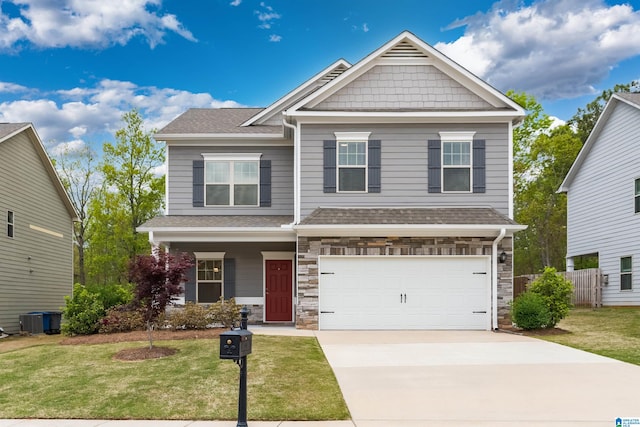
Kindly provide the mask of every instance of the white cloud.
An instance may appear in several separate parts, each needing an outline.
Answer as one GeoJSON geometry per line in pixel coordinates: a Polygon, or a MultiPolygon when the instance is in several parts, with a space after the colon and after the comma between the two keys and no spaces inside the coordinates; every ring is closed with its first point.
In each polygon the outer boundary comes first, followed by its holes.
{"type": "Polygon", "coordinates": [[[5,82],[0,82],[0,93],[12,93],[23,92],[27,91],[27,88],[23,86],[17,84],[5,82]]]}
{"type": "Polygon", "coordinates": [[[8,3],[12,3],[19,11],[19,15],[10,16],[0,11],[0,49],[14,49],[21,44],[27,42],[43,48],[76,47],[103,47],[117,44],[126,45],[133,37],[144,37],[152,48],[163,42],[167,32],[174,32],[188,40],[196,41],[192,33],[183,26],[174,14],[161,14],[158,10],[163,0],[60,0],[56,1],[34,0],[3,0],[8,3]]]}
{"type": "Polygon", "coordinates": [[[521,4],[515,9],[509,9],[506,2],[497,2],[489,12],[477,14],[452,23],[449,28],[466,27],[464,35],[451,43],[438,43],[434,47],[501,90],[513,89],[527,92],[541,99],[554,99],[578,96],[594,92],[594,88],[606,77],[612,67],[621,61],[640,54],[640,45],[637,41],[640,33],[640,13],[627,4],[609,6],[601,0],[538,0],[526,7],[521,4]]]}
{"type": "Polygon", "coordinates": [[[62,143],[53,143],[48,149],[49,153],[54,156],[59,156],[66,155],[72,153],[78,153],[86,148],[86,144],[83,140],[78,139],[62,143]]]}
{"type": "Polygon", "coordinates": [[[365,33],[369,32],[369,28],[367,23],[364,23],[362,27],[364,33],[365,31],[365,33]]]}
{"type": "Polygon", "coordinates": [[[122,127],[121,116],[135,107],[145,120],[145,126],[148,130],[159,129],[189,108],[205,108],[242,107],[237,102],[230,100],[217,100],[207,93],[193,93],[176,89],[138,86],[131,82],[112,80],[103,80],[91,87],[80,87],[58,91],[52,94],[41,94],[33,99],[25,99],[0,102],[0,122],[33,122],[43,141],[69,142],[82,139],[88,143],[100,143],[106,139],[111,139],[115,131],[122,127]]]}
{"type": "Polygon", "coordinates": [[[274,34],[272,34],[271,36],[270,34],[269,41],[272,42],[280,42],[282,40],[282,36],[274,34]]]}
{"type": "Polygon", "coordinates": [[[242,2],[242,0],[234,0],[229,4],[232,6],[239,6],[242,2]]]}
{"type": "Polygon", "coordinates": [[[259,28],[266,29],[270,29],[274,21],[281,18],[280,14],[274,11],[274,9],[270,6],[265,4],[265,2],[261,2],[260,6],[263,10],[255,10],[254,13],[258,18],[260,22],[259,28]]]}

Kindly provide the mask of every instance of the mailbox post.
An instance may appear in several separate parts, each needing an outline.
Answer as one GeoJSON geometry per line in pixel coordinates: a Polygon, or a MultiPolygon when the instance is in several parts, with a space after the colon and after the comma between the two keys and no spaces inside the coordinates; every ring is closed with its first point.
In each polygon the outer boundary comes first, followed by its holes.
{"type": "Polygon", "coordinates": [[[220,334],[220,359],[233,359],[240,368],[239,391],[238,410],[238,418],[237,427],[247,427],[247,355],[252,352],[252,333],[247,330],[247,324],[248,310],[245,305],[241,310],[241,324],[240,329],[234,329],[220,334]]]}

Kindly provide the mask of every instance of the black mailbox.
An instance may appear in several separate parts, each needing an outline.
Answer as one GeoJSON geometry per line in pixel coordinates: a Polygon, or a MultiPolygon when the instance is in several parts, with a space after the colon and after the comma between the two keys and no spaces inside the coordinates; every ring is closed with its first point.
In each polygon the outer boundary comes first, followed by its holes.
{"type": "Polygon", "coordinates": [[[237,330],[231,330],[220,334],[220,359],[232,359],[237,360],[252,353],[252,332],[247,330],[239,329],[237,330]]]}

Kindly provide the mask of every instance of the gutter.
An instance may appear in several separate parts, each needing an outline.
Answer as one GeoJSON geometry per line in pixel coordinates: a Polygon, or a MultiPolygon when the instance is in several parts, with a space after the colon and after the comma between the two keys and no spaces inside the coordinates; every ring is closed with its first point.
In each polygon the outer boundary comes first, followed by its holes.
{"type": "Polygon", "coordinates": [[[492,312],[492,330],[498,331],[498,315],[497,311],[498,299],[497,293],[498,287],[498,255],[497,251],[498,247],[498,244],[502,241],[506,234],[506,229],[502,228],[499,234],[493,242],[492,245],[492,312]]]}

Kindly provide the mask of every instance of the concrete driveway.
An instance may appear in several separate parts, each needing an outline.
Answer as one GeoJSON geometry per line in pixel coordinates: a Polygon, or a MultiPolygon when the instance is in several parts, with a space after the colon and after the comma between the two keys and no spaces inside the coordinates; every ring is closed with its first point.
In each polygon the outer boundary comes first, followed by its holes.
{"type": "Polygon", "coordinates": [[[356,427],[406,426],[410,427],[453,426],[540,426],[601,426],[616,427],[615,418],[640,418],[640,367],[551,343],[517,335],[484,331],[465,332],[453,331],[406,331],[394,332],[372,331],[317,331],[316,335],[334,371],[356,427]]]}

